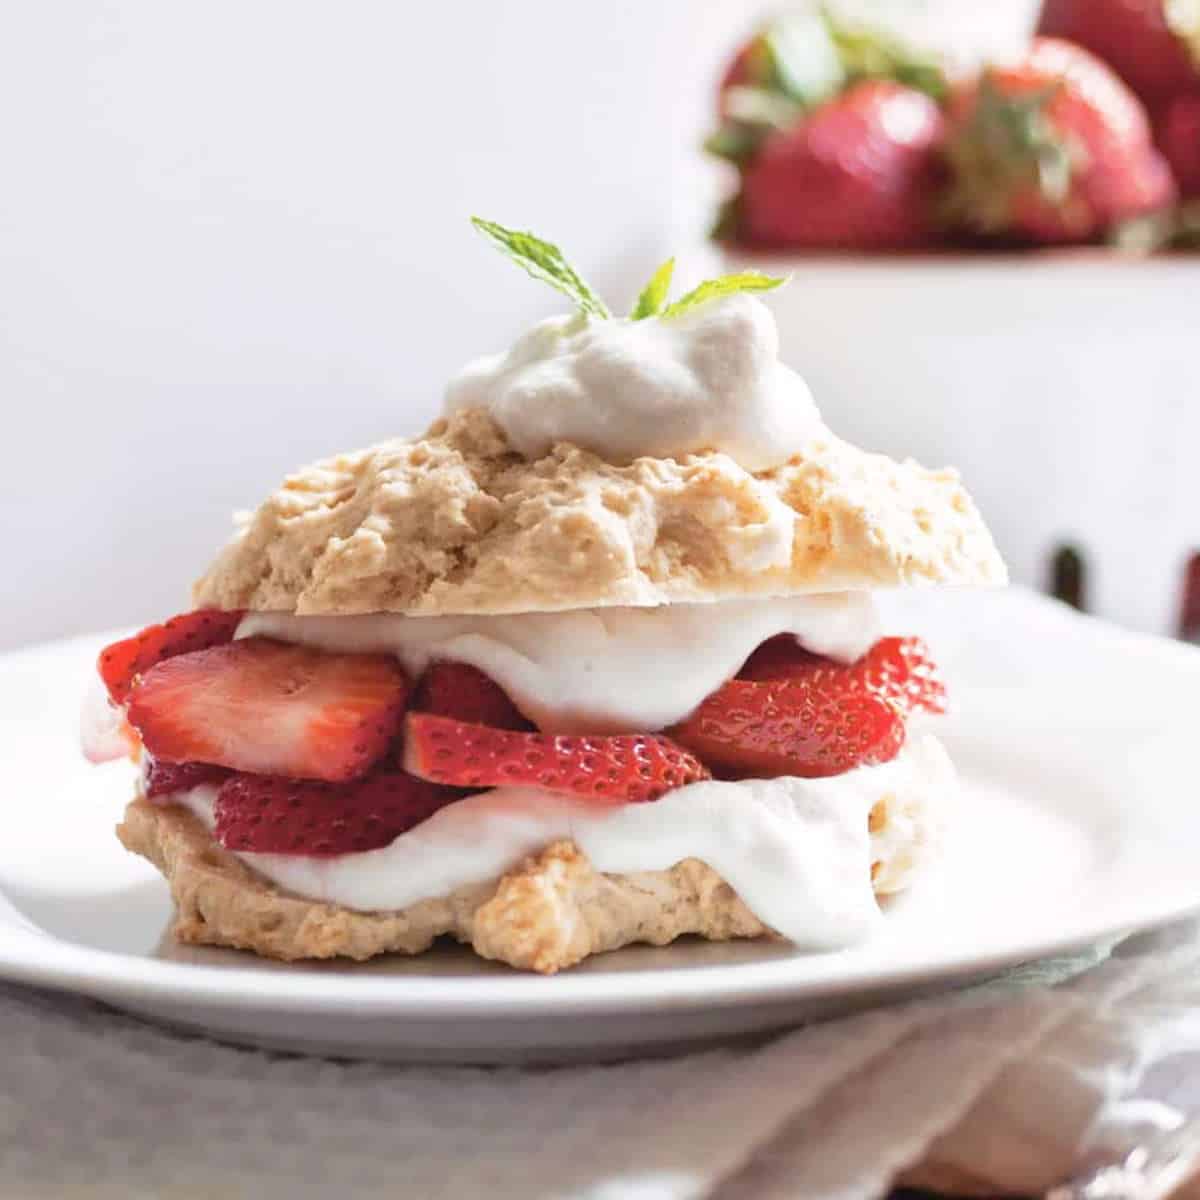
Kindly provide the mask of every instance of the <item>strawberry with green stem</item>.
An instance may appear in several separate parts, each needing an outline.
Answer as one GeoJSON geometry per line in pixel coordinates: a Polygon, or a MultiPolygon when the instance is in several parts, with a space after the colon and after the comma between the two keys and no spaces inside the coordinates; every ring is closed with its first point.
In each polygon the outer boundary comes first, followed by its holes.
{"type": "Polygon", "coordinates": [[[978,78],[960,88],[951,101],[946,154],[952,177],[946,217],[970,233],[1049,243],[1077,242],[1095,238],[1117,222],[1168,206],[1175,194],[1169,169],[1152,144],[1146,114],[1136,97],[1105,64],[1071,43],[1038,37],[1019,61],[986,69],[978,78]]]}
{"type": "Polygon", "coordinates": [[[725,72],[719,91],[719,127],[706,141],[706,150],[738,167],[741,188],[722,205],[712,236],[772,248],[901,248],[927,242],[933,232],[934,197],[939,176],[935,150],[942,124],[938,106],[947,89],[941,64],[880,31],[845,24],[825,12],[793,12],[769,24],[741,48],[725,72]]]}
{"type": "Polygon", "coordinates": [[[945,125],[940,108],[927,94],[883,79],[860,82],[824,104],[792,128],[769,135],[743,172],[737,235],[745,244],[776,248],[895,249],[923,245],[935,237],[935,198],[943,175],[939,154],[945,125]]]}
{"type": "Polygon", "coordinates": [[[940,63],[881,31],[844,23],[825,11],[797,10],[774,19],[743,44],[725,70],[718,91],[719,126],[705,143],[708,151],[741,167],[749,163],[768,136],[787,130],[845,90],[867,80],[885,80],[922,92],[939,102],[946,93],[946,79],[940,63]]]}

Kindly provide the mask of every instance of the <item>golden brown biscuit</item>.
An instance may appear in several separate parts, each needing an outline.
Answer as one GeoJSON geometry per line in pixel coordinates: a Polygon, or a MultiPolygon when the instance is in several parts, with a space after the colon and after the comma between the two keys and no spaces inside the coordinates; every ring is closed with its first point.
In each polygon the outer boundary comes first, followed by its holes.
{"type": "MultiPolygon", "coordinates": [[[[685,934],[697,934],[713,941],[773,935],[711,867],[689,858],[666,870],[615,875],[600,873],[571,841],[554,842],[504,876],[391,912],[362,912],[292,894],[272,884],[218,844],[197,818],[182,807],[154,804],[140,798],[130,803],[116,832],[125,847],[151,861],[166,877],[177,909],[172,933],[181,942],[234,947],[281,960],[342,957],[362,960],[385,953],[419,954],[444,934],[470,945],[479,955],[525,969],[552,974],[595,954],[637,942],[664,945],[685,934]]],[[[882,795],[871,810],[870,827],[881,853],[870,869],[877,893],[902,889],[924,851],[933,819],[910,799],[902,807],[891,793],[882,795]]]]}
{"type": "Polygon", "coordinates": [[[914,584],[991,584],[1005,581],[1004,565],[976,508],[953,471],[932,471],[860,450],[828,434],[782,467],[752,475],[719,452],[611,463],[565,442],[534,462],[515,454],[487,413],[475,408],[438,421],[420,440],[397,440],[325,460],[293,474],[246,522],[194,589],[196,605],[320,614],[398,612],[416,615],[550,611],[584,607],[712,601],[735,596],[877,588],[914,584]]]}

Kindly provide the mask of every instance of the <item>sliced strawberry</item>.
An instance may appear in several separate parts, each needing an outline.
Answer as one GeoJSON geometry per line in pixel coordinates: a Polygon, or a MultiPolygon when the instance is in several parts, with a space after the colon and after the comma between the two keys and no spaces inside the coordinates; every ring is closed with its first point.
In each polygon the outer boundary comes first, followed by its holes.
{"type": "Polygon", "coordinates": [[[904,743],[905,723],[898,704],[857,687],[844,670],[821,668],[802,678],[762,681],[732,680],[706,699],[685,721],[668,730],[673,738],[708,763],[730,772],[762,776],[789,775],[807,777],[836,776],[859,766],[889,761],[904,743]]]}
{"type": "Polygon", "coordinates": [[[324,856],[361,852],[382,847],[460,797],[453,789],[442,788],[399,771],[381,771],[351,783],[336,785],[271,776],[236,774],[222,785],[215,806],[217,841],[232,851],[324,856]]]}
{"type": "Polygon", "coordinates": [[[143,791],[148,800],[189,790],[204,784],[219,784],[229,777],[230,771],[226,768],[209,764],[192,762],[182,763],[164,763],[147,757],[143,770],[143,791]]]}
{"type": "Polygon", "coordinates": [[[780,634],[761,644],[750,656],[737,674],[737,679],[759,681],[790,678],[814,667],[831,664],[831,660],[806,650],[792,634],[780,634]]]}
{"type": "Polygon", "coordinates": [[[841,676],[848,691],[856,687],[900,703],[906,711],[924,710],[943,714],[946,709],[946,689],[939,670],[924,640],[916,637],[889,637],[881,639],[860,659],[849,665],[840,664],[807,651],[790,635],[780,635],[762,644],[751,656],[738,674],[738,679],[757,681],[807,678],[817,673],[841,676]]]}
{"type": "Polygon", "coordinates": [[[460,787],[532,786],[581,796],[607,805],[651,801],[678,787],[712,777],[703,764],[681,747],[662,735],[558,736],[500,730],[422,713],[410,713],[406,721],[405,766],[411,773],[434,782],[460,787]]]}
{"type": "Polygon", "coordinates": [[[412,707],[416,710],[454,718],[460,721],[512,730],[531,731],[537,728],[523,716],[499,685],[477,668],[462,663],[443,661],[432,663],[418,682],[412,707]]]}
{"type": "Polygon", "coordinates": [[[151,625],[132,637],[113,643],[100,652],[98,670],[115,705],[124,703],[137,675],[143,673],[165,659],[230,642],[243,615],[240,611],[224,611],[204,609],[178,615],[161,624],[151,625]]]}
{"type": "Polygon", "coordinates": [[[206,762],[241,771],[343,782],[365,774],[381,757],[398,730],[409,689],[404,672],[391,656],[368,654],[332,654],[262,638],[251,638],[164,660],[141,676],[129,696],[128,715],[150,754],[162,762],[206,762]]]}
{"type": "Polygon", "coordinates": [[[878,641],[864,657],[850,667],[851,672],[873,692],[898,703],[909,712],[920,710],[941,714],[946,711],[946,687],[940,671],[923,639],[915,637],[888,637],[878,641]]]}

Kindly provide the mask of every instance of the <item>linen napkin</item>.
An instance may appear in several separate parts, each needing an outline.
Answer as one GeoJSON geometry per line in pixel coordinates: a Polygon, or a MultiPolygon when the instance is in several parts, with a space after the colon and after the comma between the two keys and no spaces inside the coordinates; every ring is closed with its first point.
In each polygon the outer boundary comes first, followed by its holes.
{"type": "Polygon", "coordinates": [[[1200,1045],[1200,927],[1188,923],[1085,954],[1038,964],[974,989],[818,1025],[745,1049],[718,1049],[671,1060],[541,1070],[436,1068],[336,1062],[268,1054],[173,1035],[85,1001],[14,988],[0,989],[0,1194],[32,1199],[170,1197],[429,1197],[770,1200],[799,1197],[827,1200],[880,1196],[906,1168],[922,1181],[987,1193],[1041,1192],[1097,1153],[1116,1155],[1150,1131],[1179,1123],[1181,1111],[1138,1091],[1148,1070],[1200,1045]]]}

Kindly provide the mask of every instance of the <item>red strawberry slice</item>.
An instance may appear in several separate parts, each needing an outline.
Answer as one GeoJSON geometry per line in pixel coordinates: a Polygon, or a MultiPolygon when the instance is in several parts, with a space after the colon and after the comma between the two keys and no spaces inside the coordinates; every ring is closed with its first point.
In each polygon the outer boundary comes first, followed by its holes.
{"type": "Polygon", "coordinates": [[[938,714],[945,713],[947,697],[945,683],[924,639],[913,637],[888,637],[878,641],[867,654],[850,668],[852,674],[874,693],[897,702],[908,712],[923,710],[938,714]]]}
{"type": "Polygon", "coordinates": [[[818,668],[802,678],[765,681],[732,680],[706,699],[690,717],[669,730],[671,736],[705,761],[728,772],[767,777],[782,775],[817,777],[839,775],[858,766],[885,762],[896,756],[905,739],[905,723],[898,704],[864,690],[837,668],[818,668]]]}
{"type": "Polygon", "coordinates": [[[220,787],[215,808],[217,841],[232,851],[322,856],[361,852],[383,847],[461,796],[452,789],[442,788],[399,771],[380,771],[350,784],[333,785],[280,777],[240,774],[232,776],[220,787]]]}
{"type": "Polygon", "coordinates": [[[98,670],[115,705],[124,703],[137,675],[145,672],[161,661],[179,655],[205,649],[231,641],[243,615],[241,611],[221,611],[213,609],[204,609],[178,615],[163,623],[149,626],[134,636],[111,644],[100,652],[98,670]]]}
{"type": "Polygon", "coordinates": [[[789,678],[821,665],[830,665],[833,661],[806,650],[792,634],[781,634],[762,643],[750,656],[737,674],[737,679],[759,681],[789,678]]]}
{"type": "Polygon", "coordinates": [[[145,796],[150,799],[168,796],[191,789],[204,784],[220,784],[231,774],[228,769],[210,764],[193,762],[181,763],[164,763],[147,757],[143,770],[143,788],[145,796]]]}
{"type": "Polygon", "coordinates": [[[332,654],[262,638],[251,638],[164,660],[141,676],[129,696],[128,715],[150,754],[160,762],[206,762],[241,771],[343,782],[365,774],[382,756],[398,730],[409,688],[403,670],[391,656],[366,654],[332,654]]]}
{"type": "Polygon", "coordinates": [[[946,712],[946,689],[939,670],[924,640],[916,637],[889,637],[881,639],[861,658],[853,664],[843,665],[807,651],[790,635],[780,635],[762,644],[751,656],[738,674],[738,679],[757,681],[788,679],[800,680],[819,674],[842,677],[847,691],[857,687],[899,703],[906,712],[921,710],[937,713],[946,712]]]}
{"type": "Polygon", "coordinates": [[[460,721],[512,730],[533,731],[536,727],[523,716],[499,685],[477,668],[462,663],[443,661],[432,663],[419,681],[412,707],[417,710],[454,718],[460,721]]]}
{"type": "Polygon", "coordinates": [[[678,787],[712,777],[702,763],[677,744],[662,735],[559,736],[501,730],[422,713],[410,713],[406,721],[405,766],[411,773],[438,783],[475,789],[509,785],[530,786],[581,796],[600,803],[613,805],[651,801],[678,787]]]}

